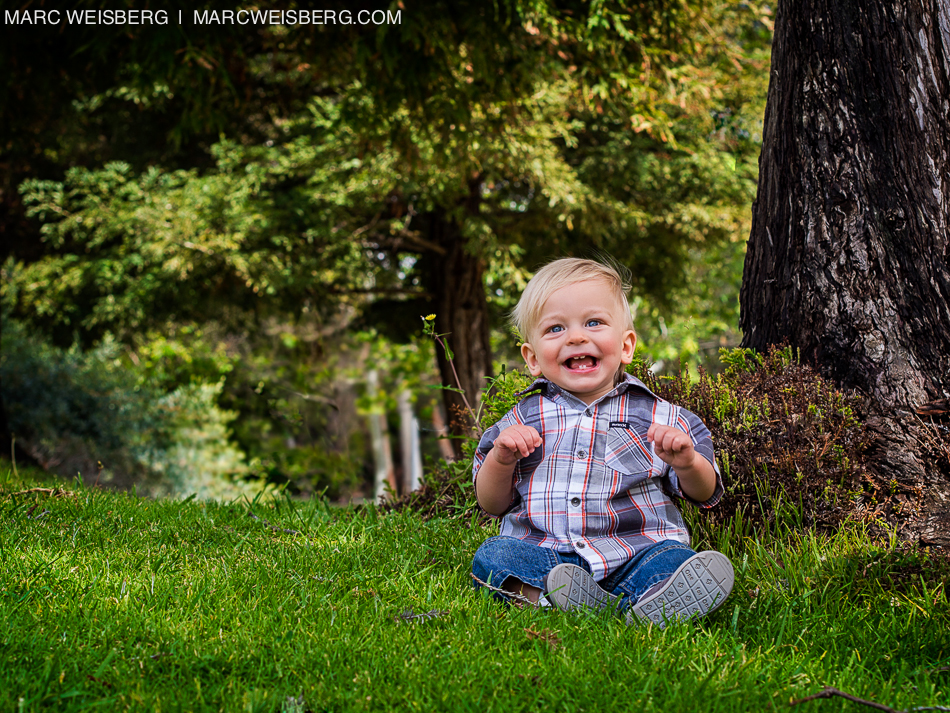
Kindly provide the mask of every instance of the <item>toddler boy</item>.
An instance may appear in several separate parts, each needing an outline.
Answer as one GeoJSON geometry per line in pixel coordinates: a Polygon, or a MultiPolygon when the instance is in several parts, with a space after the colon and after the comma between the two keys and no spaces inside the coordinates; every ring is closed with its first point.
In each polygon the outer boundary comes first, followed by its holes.
{"type": "Polygon", "coordinates": [[[657,397],[642,382],[623,371],[633,358],[636,337],[622,279],[614,268],[594,261],[571,258],[552,261],[533,276],[513,313],[513,321],[525,340],[521,352],[534,381],[523,399],[482,436],[474,459],[473,474],[478,502],[487,513],[501,518],[501,534],[482,543],[472,565],[475,578],[537,602],[546,600],[561,609],[616,607],[631,623],[636,617],[664,625],[668,620],[706,615],[722,605],[732,589],[734,576],[731,562],[719,552],[690,550],[687,528],[670,495],[685,498],[705,508],[715,505],[724,493],[708,429],[697,416],[657,397]]]}

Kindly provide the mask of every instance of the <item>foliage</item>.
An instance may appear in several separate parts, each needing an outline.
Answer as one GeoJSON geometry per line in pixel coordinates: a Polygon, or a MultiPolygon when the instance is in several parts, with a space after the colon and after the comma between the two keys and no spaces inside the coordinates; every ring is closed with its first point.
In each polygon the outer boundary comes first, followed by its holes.
{"type": "Polygon", "coordinates": [[[686,4],[653,2],[634,12],[605,3],[578,14],[541,3],[503,3],[496,18],[473,6],[422,17],[404,13],[408,25],[367,38],[326,38],[343,53],[335,59],[314,50],[310,29],[271,29],[258,39],[271,52],[246,57],[248,75],[268,93],[290,92],[295,99],[256,127],[267,140],[242,139],[236,130],[212,147],[213,170],[134,169],[119,161],[97,169],[71,168],[63,180],[29,180],[21,186],[29,215],[41,221],[46,255],[18,278],[18,314],[50,330],[67,329],[94,341],[107,329],[120,337],[171,314],[178,320],[237,317],[246,310],[318,308],[354,295],[392,290],[411,297],[432,288],[430,267],[439,252],[432,236],[438,224],[455,224],[475,255],[487,262],[489,285],[503,303],[523,280],[523,272],[554,252],[606,249],[632,266],[638,288],[666,305],[692,251],[747,232],[745,215],[754,189],[754,162],[767,62],[767,34],[756,34],[767,9],[723,3],[699,10],[686,4]]]}
{"type": "MultiPolygon", "coordinates": [[[[109,340],[115,353],[111,369],[150,406],[135,405],[132,412],[161,414],[161,424],[150,423],[121,437],[143,439],[132,434],[156,429],[147,448],[154,478],[159,476],[167,481],[162,487],[153,482],[149,487],[180,488],[181,469],[171,461],[163,464],[153,460],[168,446],[164,431],[184,412],[179,408],[164,408],[166,394],[185,399],[201,397],[208,405],[205,426],[228,423],[226,431],[214,427],[222,442],[215,445],[207,432],[205,473],[215,468],[214,449],[246,454],[246,462],[234,461],[232,471],[290,487],[296,493],[324,492],[333,499],[359,494],[370,474],[367,459],[368,448],[363,415],[378,406],[391,414],[396,412],[395,396],[404,389],[415,393],[419,418],[426,418],[433,405],[425,387],[433,383],[431,347],[425,342],[394,343],[369,330],[353,330],[354,310],[341,310],[323,317],[306,308],[296,320],[266,318],[257,332],[245,335],[232,333],[221,323],[209,322],[202,325],[166,321],[141,334],[130,334],[132,344],[120,346],[109,340]],[[362,393],[365,373],[370,367],[379,370],[384,388],[375,402],[362,393]],[[215,383],[214,393],[194,386],[215,383]]],[[[67,426],[34,413],[33,422],[45,422],[60,444],[72,443],[67,426]]],[[[104,475],[139,472],[135,463],[118,468],[116,453],[97,456],[110,466],[104,475]]],[[[55,404],[60,397],[55,375],[36,387],[44,398],[55,404]]],[[[59,470],[95,473],[96,458],[61,466],[59,470]]],[[[129,487],[134,479],[143,488],[142,478],[123,475],[114,484],[129,487]]],[[[183,438],[198,431],[182,422],[175,427],[183,438]]],[[[434,455],[438,451],[433,439],[425,438],[422,445],[434,455]]],[[[69,352],[80,360],[82,352],[78,346],[69,352]]],[[[83,445],[82,453],[103,448],[83,445]]],[[[14,394],[13,408],[23,400],[14,394]]],[[[109,408],[105,401],[95,408],[109,408]]],[[[98,390],[89,399],[106,392],[98,390]]]]}
{"type": "MultiPolygon", "coordinates": [[[[524,368],[511,371],[503,370],[499,376],[490,380],[485,390],[485,396],[482,401],[479,423],[483,431],[490,427],[521,400],[523,391],[529,387],[534,380],[524,368]]],[[[474,442],[471,451],[473,453],[474,442]]]]}
{"type": "Polygon", "coordinates": [[[184,323],[226,318],[233,326],[242,326],[251,301],[259,296],[264,303],[282,287],[282,297],[299,302],[304,298],[293,289],[293,277],[313,272],[314,264],[301,254],[291,255],[293,244],[280,235],[281,225],[256,204],[259,180],[254,174],[235,176],[224,173],[200,177],[193,171],[163,172],[157,169],[135,176],[127,164],[113,163],[96,172],[80,167],[70,169],[63,183],[33,180],[22,184],[29,215],[43,220],[42,233],[52,251],[42,261],[9,270],[11,299],[25,306],[33,322],[49,332],[80,336],[88,344],[110,331],[125,341],[168,320],[184,323]]]}
{"type": "Polygon", "coordinates": [[[743,238],[695,250],[687,267],[687,288],[674,292],[671,306],[662,309],[656,301],[642,295],[633,296],[631,303],[638,338],[637,356],[651,365],[651,372],[673,376],[679,369],[687,369],[694,376],[701,367],[712,374],[724,368],[719,356],[722,350],[735,348],[742,338],[737,328],[739,313],[738,297],[745,254],[744,231],[743,238]]]}
{"type": "Polygon", "coordinates": [[[468,415],[477,428],[478,424],[478,417],[468,400],[459,378],[455,365],[454,354],[444,337],[448,334],[440,334],[436,332],[434,327],[435,313],[423,317],[423,334],[434,341],[437,349],[442,351],[452,371],[454,379],[454,385],[442,385],[441,389],[457,392],[460,396],[468,415]]]}
{"type": "Polygon", "coordinates": [[[158,423],[139,440],[139,459],[161,478],[160,489],[174,494],[187,495],[194,494],[202,498],[233,498],[244,492],[253,493],[255,489],[242,481],[249,471],[244,462],[244,454],[229,443],[229,426],[237,414],[219,409],[216,402],[224,383],[215,384],[190,384],[158,398],[153,407],[159,415],[158,423]]]}
{"type": "Polygon", "coordinates": [[[124,356],[124,349],[108,338],[92,351],[62,350],[28,334],[16,321],[5,320],[0,368],[0,381],[12,433],[43,466],[70,478],[79,472],[86,481],[156,493],[197,494],[203,497],[233,497],[256,489],[241,480],[247,471],[242,453],[228,444],[228,426],[236,414],[218,408],[216,400],[223,384],[186,384],[164,393],[150,385],[124,356]]]}
{"type": "Polygon", "coordinates": [[[383,512],[405,512],[424,520],[435,518],[451,518],[461,523],[474,522],[486,525],[491,519],[478,508],[473,484],[470,457],[454,461],[441,460],[427,463],[421,485],[417,490],[405,494],[398,498],[384,502],[381,507],[383,512]]]}
{"type": "Polygon", "coordinates": [[[808,366],[797,362],[790,348],[774,348],[764,355],[741,349],[722,352],[726,371],[714,378],[702,371],[694,384],[686,371],[672,377],[658,378],[641,362],[631,365],[630,371],[661,397],[696,413],[710,429],[727,492],[718,507],[702,512],[705,527],[731,520],[745,523],[748,528],[785,521],[801,528],[835,529],[848,519],[874,519],[881,488],[866,468],[865,452],[872,439],[859,419],[861,403],[857,395],[843,393],[808,366]]]}
{"type": "Polygon", "coordinates": [[[775,702],[807,696],[828,685],[898,709],[950,704],[946,667],[950,661],[949,568],[940,554],[869,543],[866,531],[850,526],[830,535],[757,532],[745,538],[699,544],[719,546],[736,564],[736,587],[723,608],[701,622],[658,628],[630,627],[609,616],[566,615],[549,609],[507,608],[472,587],[468,571],[475,549],[495,528],[465,527],[471,521],[330,508],[319,497],[303,502],[264,497],[227,503],[151,500],[84,487],[29,492],[34,483],[0,470],[0,539],[4,544],[3,648],[12,662],[0,675],[0,708],[86,710],[94,706],[141,709],[252,710],[612,710],[619,701],[645,711],[745,711],[771,709],[775,702]]]}
{"type": "Polygon", "coordinates": [[[202,326],[165,322],[160,328],[137,335],[132,344],[126,346],[125,353],[143,383],[147,383],[161,391],[171,391],[181,386],[197,382],[204,383],[217,383],[227,379],[239,363],[234,347],[234,336],[228,334],[217,324],[210,322],[202,326]]]}
{"type": "Polygon", "coordinates": [[[155,425],[156,415],[149,405],[151,395],[138,389],[134,375],[118,367],[120,348],[114,342],[105,341],[97,349],[85,354],[77,350],[61,351],[29,336],[17,322],[5,321],[0,362],[0,375],[11,431],[21,442],[28,443],[35,457],[47,467],[56,467],[80,458],[87,477],[98,476],[97,460],[106,465],[105,481],[132,467],[135,459],[128,447],[142,434],[155,425]]]}
{"type": "MultiPolygon", "coordinates": [[[[351,323],[329,325],[304,317],[295,323],[270,319],[262,335],[237,341],[234,372],[229,376],[221,402],[241,413],[233,427],[234,439],[249,456],[251,469],[273,483],[284,485],[294,494],[307,495],[322,492],[333,500],[363,495],[372,479],[371,447],[364,417],[371,413],[397,414],[397,395],[406,390],[415,395],[415,410],[421,421],[429,415],[434,395],[426,388],[436,381],[431,371],[432,353],[429,343],[418,340],[399,345],[379,336],[374,330],[356,330],[351,323]],[[366,388],[366,371],[376,369],[381,387],[374,396],[366,388]]],[[[423,438],[422,446],[434,455],[438,448],[433,439],[423,438]]],[[[398,428],[392,425],[389,432],[398,434],[398,428]]]]}

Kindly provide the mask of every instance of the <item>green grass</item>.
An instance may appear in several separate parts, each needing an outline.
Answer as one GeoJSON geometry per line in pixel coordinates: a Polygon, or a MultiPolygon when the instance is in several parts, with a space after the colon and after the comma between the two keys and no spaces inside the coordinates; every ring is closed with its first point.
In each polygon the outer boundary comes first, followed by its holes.
{"type": "MultiPolygon", "coordinates": [[[[74,495],[12,494],[37,484],[0,469],[0,556],[2,560],[2,647],[6,664],[0,674],[0,710],[225,710],[306,711],[379,710],[543,711],[554,710],[718,711],[789,710],[789,702],[830,686],[898,709],[950,704],[950,615],[943,576],[921,554],[869,543],[859,530],[845,530],[831,537],[764,534],[735,541],[721,532],[716,541],[736,563],[737,587],[725,607],[705,620],[659,628],[626,627],[614,618],[506,608],[469,587],[469,564],[476,547],[495,530],[448,518],[425,521],[408,514],[333,509],[322,502],[218,503],[158,501],[72,486],[74,495]],[[406,611],[433,616],[403,620],[406,611]]],[[[794,711],[835,711],[861,709],[841,698],[800,704],[794,711]]]]}

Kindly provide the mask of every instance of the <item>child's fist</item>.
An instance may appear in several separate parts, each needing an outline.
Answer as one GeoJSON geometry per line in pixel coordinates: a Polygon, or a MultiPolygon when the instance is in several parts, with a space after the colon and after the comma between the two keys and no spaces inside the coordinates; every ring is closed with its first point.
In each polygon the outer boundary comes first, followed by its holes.
{"type": "Polygon", "coordinates": [[[654,452],[663,461],[675,468],[688,468],[694,463],[696,455],[691,438],[684,432],[674,427],[653,423],[647,432],[647,439],[654,444],[654,452]]]}
{"type": "Polygon", "coordinates": [[[507,466],[512,465],[518,460],[532,453],[541,443],[541,437],[537,430],[530,426],[515,424],[503,430],[496,439],[492,451],[495,459],[500,463],[507,466]]]}

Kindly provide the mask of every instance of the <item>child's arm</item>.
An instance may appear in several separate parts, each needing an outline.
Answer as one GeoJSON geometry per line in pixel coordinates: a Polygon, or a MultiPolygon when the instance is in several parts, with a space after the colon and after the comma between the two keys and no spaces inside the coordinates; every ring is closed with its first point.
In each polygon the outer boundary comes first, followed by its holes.
{"type": "Polygon", "coordinates": [[[484,510],[493,515],[501,515],[511,504],[513,484],[512,476],[517,461],[533,452],[541,443],[541,437],[537,430],[530,426],[515,424],[503,430],[496,439],[478,471],[475,481],[476,496],[479,504],[484,510]]]}
{"type": "Polygon", "coordinates": [[[654,451],[657,456],[672,467],[676,472],[682,491],[695,501],[702,503],[710,499],[716,491],[717,478],[713,465],[703,456],[696,452],[692,440],[689,435],[674,427],[653,423],[647,432],[647,439],[654,444],[654,451]]]}

